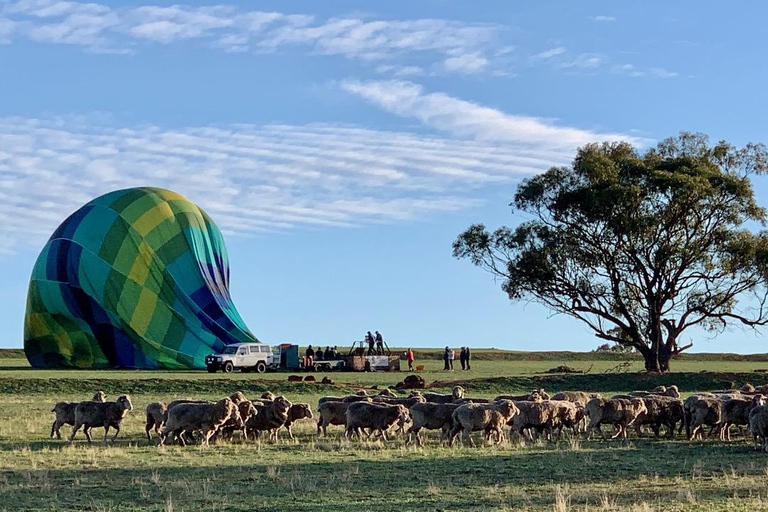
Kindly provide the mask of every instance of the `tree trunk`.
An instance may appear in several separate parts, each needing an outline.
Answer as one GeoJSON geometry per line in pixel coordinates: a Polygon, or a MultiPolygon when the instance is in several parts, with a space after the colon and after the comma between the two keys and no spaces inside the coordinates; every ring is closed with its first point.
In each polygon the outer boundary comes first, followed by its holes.
{"type": "Polygon", "coordinates": [[[645,361],[645,368],[647,372],[662,373],[669,371],[669,365],[672,354],[668,348],[662,342],[651,346],[648,350],[643,352],[643,354],[645,361]]]}

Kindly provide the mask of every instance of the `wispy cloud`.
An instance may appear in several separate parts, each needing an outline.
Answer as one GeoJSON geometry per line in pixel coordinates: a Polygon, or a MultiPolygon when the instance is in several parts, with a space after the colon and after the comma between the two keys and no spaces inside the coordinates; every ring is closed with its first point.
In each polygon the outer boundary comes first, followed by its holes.
{"type": "Polygon", "coordinates": [[[550,121],[531,116],[515,115],[440,93],[427,93],[420,85],[405,81],[345,81],[340,85],[344,90],[360,97],[378,107],[401,117],[416,118],[428,127],[449,133],[454,136],[479,141],[496,141],[533,148],[540,154],[567,154],[577,147],[590,142],[608,140],[630,140],[637,143],[644,142],[621,134],[604,133],[558,125],[550,121]]]}
{"type": "Polygon", "coordinates": [[[538,60],[544,60],[552,58],[565,53],[567,48],[561,46],[559,47],[552,48],[533,55],[531,59],[538,60]]]}
{"type": "Polygon", "coordinates": [[[39,42],[78,45],[95,52],[133,53],[151,44],[165,45],[192,40],[229,52],[272,52],[297,47],[316,54],[340,56],[378,65],[383,61],[399,58],[397,66],[401,68],[417,65],[405,61],[418,58],[419,62],[428,62],[434,71],[473,74],[486,70],[492,64],[488,53],[500,48],[497,40],[500,27],[492,24],[470,23],[437,19],[385,20],[352,18],[321,18],[310,15],[273,12],[250,11],[229,5],[198,6],[176,5],[165,7],[146,5],[134,7],[113,7],[108,4],[84,3],[49,0],[24,0],[0,4],[0,42],[8,42],[16,38],[25,38],[39,42]]]}
{"type": "Polygon", "coordinates": [[[666,68],[654,67],[647,69],[639,69],[635,66],[631,64],[625,64],[621,65],[617,65],[612,68],[613,73],[622,74],[633,77],[648,77],[661,79],[674,78],[679,76],[679,73],[667,70],[666,68]]]}
{"type": "Polygon", "coordinates": [[[613,16],[605,15],[597,15],[589,17],[591,20],[597,22],[615,22],[616,20],[617,19],[613,16]]]}
{"type": "Polygon", "coordinates": [[[457,136],[443,137],[333,125],[232,125],[170,129],[155,126],[127,127],[107,125],[82,118],[48,119],[0,118],[0,238],[6,251],[39,246],[68,214],[94,197],[111,190],[134,186],[160,186],[180,192],[205,208],[229,236],[251,236],[260,232],[314,228],[344,228],[369,224],[413,221],[478,205],[482,191],[567,162],[573,154],[564,148],[563,140],[576,144],[606,136],[547,124],[533,118],[517,118],[443,95],[425,95],[413,84],[395,83],[346,84],[346,88],[403,115],[412,109],[427,124],[457,136]],[[411,106],[395,107],[400,100],[411,106]]]}

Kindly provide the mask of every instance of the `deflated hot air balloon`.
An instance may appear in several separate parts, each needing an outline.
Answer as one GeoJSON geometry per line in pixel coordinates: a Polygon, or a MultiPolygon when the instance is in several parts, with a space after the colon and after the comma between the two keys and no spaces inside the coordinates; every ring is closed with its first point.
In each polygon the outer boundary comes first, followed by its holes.
{"type": "Polygon", "coordinates": [[[79,368],[204,368],[204,356],[231,343],[257,341],[238,313],[230,298],[228,259],[222,234],[205,212],[181,195],[158,188],[134,188],[109,193],[86,204],[62,223],[48,241],[34,266],[28,296],[25,323],[25,353],[31,365],[38,368],[74,367],[79,368]]]}

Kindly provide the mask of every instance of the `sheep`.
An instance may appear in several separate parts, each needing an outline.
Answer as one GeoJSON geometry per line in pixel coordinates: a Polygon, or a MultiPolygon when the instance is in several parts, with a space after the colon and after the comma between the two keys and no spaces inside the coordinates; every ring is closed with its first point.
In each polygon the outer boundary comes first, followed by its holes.
{"type": "Polygon", "coordinates": [[[318,414],[319,418],[317,424],[317,429],[318,435],[322,434],[327,436],[327,425],[344,425],[346,422],[346,411],[350,404],[349,403],[329,401],[329,402],[321,403],[318,407],[318,414]]]}
{"type": "Polygon", "coordinates": [[[106,445],[109,428],[115,428],[115,433],[112,438],[113,443],[120,432],[120,424],[127,414],[133,408],[129,395],[121,395],[116,402],[102,402],[88,401],[80,402],[75,408],[75,420],[72,432],[69,438],[69,442],[72,442],[78,430],[83,426],[83,431],[89,443],[92,441],[90,433],[90,429],[94,427],[104,427],[105,431],[103,441],[106,445]]]}
{"type": "Polygon", "coordinates": [[[753,397],[753,407],[749,414],[749,427],[752,437],[756,444],[756,448],[764,452],[768,450],[768,407],[764,395],[758,394],[753,397]]]}
{"type": "Polygon", "coordinates": [[[549,400],[550,396],[546,393],[544,389],[541,388],[534,390],[530,393],[522,395],[500,395],[495,397],[493,401],[505,400],[520,401],[534,401],[549,400]]]}
{"type": "Polygon", "coordinates": [[[548,402],[553,405],[551,424],[552,429],[557,431],[557,437],[560,438],[564,427],[572,429],[574,434],[578,433],[579,427],[584,417],[584,407],[580,403],[576,403],[564,400],[549,400],[548,402]]]}
{"type": "Polygon", "coordinates": [[[385,388],[385,389],[379,392],[377,396],[383,397],[396,398],[399,396],[395,393],[389,388],[385,388]]]}
{"type": "Polygon", "coordinates": [[[704,425],[708,425],[713,427],[710,431],[710,435],[719,425],[721,420],[722,404],[722,400],[717,397],[711,397],[703,395],[692,395],[686,399],[683,405],[684,413],[684,418],[687,438],[691,440],[695,438],[704,438],[700,428],[704,425]]]}
{"type": "Polygon", "coordinates": [[[161,434],[160,445],[164,445],[169,434],[179,441],[181,445],[185,446],[186,442],[182,434],[186,432],[202,431],[201,445],[207,446],[210,439],[219,428],[226,423],[231,416],[237,413],[237,407],[228,396],[215,403],[181,403],[168,410],[168,418],[161,434]]]}
{"type": "Polygon", "coordinates": [[[424,403],[427,401],[423,396],[407,397],[389,398],[381,396],[377,396],[373,398],[373,403],[382,403],[386,404],[391,405],[399,404],[404,405],[409,408],[413,405],[417,403],[424,403]]]}
{"type": "Polygon", "coordinates": [[[386,431],[396,423],[406,423],[409,419],[409,413],[407,408],[403,405],[398,404],[394,405],[377,404],[362,402],[357,402],[349,405],[346,412],[345,430],[347,439],[351,439],[352,435],[356,433],[361,439],[361,430],[368,428],[371,432],[376,431],[387,441],[386,431]]]}
{"type": "Polygon", "coordinates": [[[461,386],[454,386],[452,390],[452,394],[449,395],[429,392],[421,394],[426,400],[427,402],[438,403],[451,403],[458,400],[463,399],[465,391],[461,386]]]}
{"type": "Polygon", "coordinates": [[[261,397],[260,398],[264,400],[272,401],[277,397],[272,392],[268,391],[264,391],[261,395],[261,397]]]}
{"type": "Polygon", "coordinates": [[[284,425],[288,418],[288,412],[292,405],[292,403],[282,396],[277,396],[272,402],[265,404],[254,402],[253,403],[257,410],[257,414],[251,417],[246,424],[246,431],[249,436],[257,437],[261,431],[269,432],[269,438],[278,441],[278,429],[284,425]]]}
{"type": "Polygon", "coordinates": [[[352,395],[343,398],[341,402],[348,403],[363,402],[367,402],[371,400],[371,398],[364,394],[359,394],[361,392],[358,392],[358,394],[352,395]]]}
{"type": "MultiPolygon", "coordinates": [[[[641,398],[646,406],[646,412],[638,416],[634,422],[635,429],[638,436],[642,436],[642,425],[649,425],[653,431],[657,438],[660,436],[660,427],[663,425],[667,427],[667,437],[672,438],[677,423],[683,421],[683,403],[679,400],[666,395],[651,395],[641,398]]],[[[611,398],[623,398],[620,394],[611,398]]]]}
{"type": "MultiPolygon", "coordinates": [[[[79,402],[57,402],[51,411],[55,413],[55,418],[52,424],[51,432],[50,436],[51,438],[55,435],[57,439],[61,439],[60,429],[64,424],[74,425],[75,421],[75,409],[79,402]]],[[[106,399],[106,394],[102,391],[97,391],[91,400],[94,402],[104,403],[106,399]]]]}
{"type": "Polygon", "coordinates": [[[314,417],[309,404],[303,403],[299,404],[293,404],[288,410],[286,422],[281,426],[286,428],[290,439],[294,438],[291,430],[292,424],[301,419],[313,419],[314,417]]]}
{"type": "Polygon", "coordinates": [[[239,430],[243,433],[243,437],[246,437],[246,424],[249,419],[259,413],[251,401],[247,400],[237,402],[233,400],[236,406],[237,410],[228,418],[226,422],[220,425],[210,440],[214,442],[218,439],[219,435],[224,439],[228,440],[231,439],[235,431],[239,430]]]}
{"type": "Polygon", "coordinates": [[[408,444],[411,440],[411,436],[415,435],[416,441],[418,446],[422,446],[422,440],[420,434],[421,429],[427,429],[434,430],[441,429],[443,438],[448,436],[453,426],[452,413],[461,405],[457,403],[445,404],[440,404],[428,402],[420,402],[413,405],[408,409],[413,423],[407,432],[408,436],[406,442],[408,444]]]}
{"type": "Polygon", "coordinates": [[[498,400],[494,400],[481,398],[469,398],[465,397],[461,399],[453,402],[461,405],[468,404],[489,404],[494,402],[498,400]]]}
{"type": "Polygon", "coordinates": [[[735,398],[725,401],[722,405],[721,419],[719,427],[720,437],[721,441],[730,441],[730,427],[733,425],[749,425],[749,415],[751,411],[756,405],[755,401],[751,398],[735,398]]]}
{"type": "Polygon", "coordinates": [[[601,429],[599,428],[601,424],[612,424],[618,429],[613,438],[621,436],[626,440],[627,438],[627,432],[626,427],[632,424],[638,416],[646,413],[647,411],[644,401],[638,398],[628,399],[613,399],[593,398],[587,404],[585,408],[585,413],[589,418],[589,423],[586,430],[588,438],[592,429],[597,428],[604,440],[604,435],[601,429]]]}
{"type": "Polygon", "coordinates": [[[590,399],[597,398],[603,398],[599,393],[593,393],[578,391],[562,391],[552,395],[551,400],[562,401],[567,401],[575,403],[580,403],[585,406],[590,399]]]}
{"type": "Polygon", "coordinates": [[[675,385],[668,387],[662,385],[657,387],[650,391],[633,391],[628,393],[629,396],[642,398],[650,396],[666,396],[674,398],[680,398],[680,394],[677,386],[675,385]]]}
{"type": "Polygon", "coordinates": [[[167,408],[165,404],[161,402],[153,402],[146,406],[146,420],[145,429],[148,441],[151,442],[150,430],[154,428],[155,432],[159,437],[160,433],[160,429],[163,424],[163,419],[167,408]]]}
{"type": "Polygon", "coordinates": [[[517,434],[523,437],[525,429],[534,429],[538,433],[545,433],[549,440],[556,410],[555,404],[550,401],[516,401],[515,404],[519,412],[508,423],[510,426],[510,434],[517,434]]]}
{"type": "Polygon", "coordinates": [[[471,437],[471,431],[484,431],[487,439],[496,434],[496,444],[503,442],[503,434],[502,429],[519,411],[514,402],[510,400],[500,400],[489,404],[468,404],[460,405],[452,414],[453,427],[450,433],[448,444],[452,446],[457,435],[463,431],[462,439],[468,439],[474,447],[474,442],[471,437]]]}
{"type": "Polygon", "coordinates": [[[236,404],[234,405],[238,405],[242,402],[249,401],[246,397],[241,391],[237,391],[228,397],[236,404]]]}

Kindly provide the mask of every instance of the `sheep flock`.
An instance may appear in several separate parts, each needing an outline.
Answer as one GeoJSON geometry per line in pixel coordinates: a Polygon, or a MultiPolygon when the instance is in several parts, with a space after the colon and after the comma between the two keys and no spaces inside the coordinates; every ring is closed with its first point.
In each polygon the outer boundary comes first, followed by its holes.
{"type": "MultiPolygon", "coordinates": [[[[300,420],[316,420],[317,437],[329,436],[328,427],[333,427],[348,440],[377,439],[388,441],[394,436],[402,436],[406,444],[423,445],[423,430],[440,431],[441,441],[450,447],[460,443],[475,446],[473,434],[478,433],[488,444],[498,444],[512,438],[525,442],[559,440],[565,431],[570,436],[607,438],[603,426],[614,429],[607,435],[627,441],[629,435],[673,438],[684,435],[688,440],[716,437],[729,442],[734,431],[752,438],[758,451],[768,452],[768,385],[758,389],[746,384],[743,388],[694,393],[683,399],[677,386],[660,386],[650,391],[637,391],[609,397],[580,391],[562,391],[550,395],[542,388],[523,395],[500,395],[493,399],[467,397],[462,387],[456,385],[450,394],[414,391],[404,397],[387,388],[374,395],[363,390],[349,396],[325,396],[319,399],[315,413],[308,403],[296,403],[267,391],[258,398],[248,398],[240,391],[216,401],[180,399],[167,403],[153,402],[145,407],[145,433],[148,442],[160,445],[207,445],[239,436],[243,441],[263,440],[276,442],[282,430],[293,440],[292,426],[300,420]]],[[[97,391],[91,400],[79,402],[57,402],[52,410],[55,416],[49,436],[61,439],[60,427],[72,425],[69,441],[73,441],[81,429],[90,444],[92,428],[104,428],[104,444],[113,429],[112,442],[119,435],[122,422],[133,408],[130,397],[124,394],[110,402],[102,391],[97,391]]]]}

